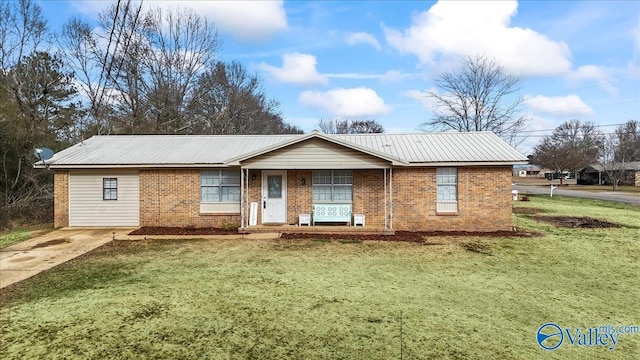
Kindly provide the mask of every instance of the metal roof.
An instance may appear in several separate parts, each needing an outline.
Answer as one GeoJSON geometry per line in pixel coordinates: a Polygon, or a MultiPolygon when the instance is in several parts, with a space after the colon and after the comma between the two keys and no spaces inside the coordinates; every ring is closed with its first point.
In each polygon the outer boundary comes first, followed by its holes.
{"type": "MultiPolygon", "coordinates": [[[[612,169],[619,170],[636,171],[640,171],[640,161],[630,162],[622,163],[618,162],[613,165],[612,169]]],[[[592,169],[596,172],[604,172],[606,168],[600,164],[591,164],[591,165],[582,169],[581,171],[590,172],[587,170],[592,169]]],[[[609,165],[608,168],[611,168],[609,165]]]]}
{"type": "Polygon", "coordinates": [[[489,132],[453,133],[385,134],[331,135],[314,132],[304,135],[196,135],[118,135],[96,136],[68,148],[56,154],[47,162],[51,167],[134,166],[227,166],[234,160],[245,159],[312,138],[318,138],[367,153],[398,164],[469,163],[522,163],[528,161],[525,157],[494,134],[489,132]]]}

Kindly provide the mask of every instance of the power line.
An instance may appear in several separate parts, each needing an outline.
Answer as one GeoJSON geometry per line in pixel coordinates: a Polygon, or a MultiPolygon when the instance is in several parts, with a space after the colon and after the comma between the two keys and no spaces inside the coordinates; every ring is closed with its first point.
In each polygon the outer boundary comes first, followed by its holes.
{"type": "MultiPolygon", "coordinates": [[[[597,125],[593,125],[593,127],[598,127],[596,128],[605,127],[618,126],[625,125],[625,123],[619,123],[617,124],[611,124],[597,125]]],[[[521,132],[529,132],[527,133],[536,132],[541,132],[554,131],[556,130],[555,128],[553,129],[534,130],[524,130],[521,132]]]]}

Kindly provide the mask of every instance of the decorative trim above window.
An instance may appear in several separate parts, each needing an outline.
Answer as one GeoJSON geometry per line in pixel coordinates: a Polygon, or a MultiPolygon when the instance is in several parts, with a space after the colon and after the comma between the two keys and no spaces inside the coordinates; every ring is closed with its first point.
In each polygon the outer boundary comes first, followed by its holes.
{"type": "Polygon", "coordinates": [[[436,213],[455,213],[458,211],[457,202],[457,187],[458,183],[457,174],[457,168],[437,168],[436,171],[437,195],[437,206],[436,213]]]}
{"type": "Polygon", "coordinates": [[[353,192],[352,188],[353,180],[353,175],[351,170],[315,170],[312,175],[313,201],[316,203],[328,203],[332,202],[339,203],[351,203],[353,192]]]}
{"type": "Polygon", "coordinates": [[[201,203],[240,203],[240,170],[225,170],[201,170],[201,203]]]}
{"type": "Polygon", "coordinates": [[[118,198],[118,182],[117,178],[103,178],[103,200],[117,200],[118,198]]]}

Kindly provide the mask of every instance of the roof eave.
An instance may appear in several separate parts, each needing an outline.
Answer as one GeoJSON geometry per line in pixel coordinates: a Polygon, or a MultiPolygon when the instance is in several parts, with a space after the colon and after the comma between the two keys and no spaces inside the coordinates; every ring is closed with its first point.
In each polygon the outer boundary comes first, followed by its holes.
{"type": "MultiPolygon", "coordinates": [[[[194,163],[192,164],[50,164],[48,168],[55,170],[78,169],[120,169],[143,168],[223,168],[234,167],[232,165],[217,163],[213,164],[209,163],[194,163]]],[[[43,165],[33,166],[39,168],[46,168],[43,165]]]]}
{"type": "Polygon", "coordinates": [[[450,167],[454,166],[458,167],[471,166],[511,166],[515,165],[528,164],[528,161],[511,160],[513,161],[461,161],[439,162],[412,162],[407,166],[414,167],[450,167]]]}

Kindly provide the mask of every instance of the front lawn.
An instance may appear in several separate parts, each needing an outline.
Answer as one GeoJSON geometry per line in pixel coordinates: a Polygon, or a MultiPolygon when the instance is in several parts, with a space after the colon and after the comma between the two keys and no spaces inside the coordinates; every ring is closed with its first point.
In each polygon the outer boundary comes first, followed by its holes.
{"type": "Polygon", "coordinates": [[[518,202],[513,206],[535,208],[537,215],[562,215],[595,217],[620,224],[621,228],[599,229],[567,229],[532,220],[533,215],[514,214],[514,223],[523,230],[543,232],[545,237],[516,238],[429,237],[424,244],[415,243],[306,240],[242,241],[205,241],[201,240],[113,242],[80,258],[3,290],[0,302],[0,358],[88,358],[219,359],[400,359],[401,344],[399,315],[402,311],[402,355],[404,359],[563,358],[635,358],[640,352],[640,334],[622,334],[614,350],[564,345],[552,352],[540,349],[535,336],[539,326],[550,321],[566,327],[583,328],[604,325],[639,325],[640,208],[621,204],[557,197],[531,196],[531,202],[518,202]]]}
{"type": "Polygon", "coordinates": [[[0,231],[0,249],[29,239],[43,234],[49,232],[53,230],[53,224],[48,223],[46,224],[42,224],[19,228],[10,230],[0,231]]]}

